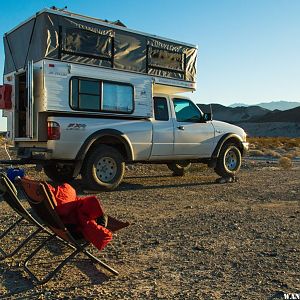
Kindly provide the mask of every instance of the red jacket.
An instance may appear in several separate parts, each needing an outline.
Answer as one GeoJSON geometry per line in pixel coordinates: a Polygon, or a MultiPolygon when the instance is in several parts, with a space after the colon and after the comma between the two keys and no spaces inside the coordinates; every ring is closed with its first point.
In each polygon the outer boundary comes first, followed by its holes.
{"type": "Polygon", "coordinates": [[[97,197],[93,196],[81,197],[77,197],[76,192],[73,187],[66,183],[65,183],[55,188],[49,184],[48,185],[55,197],[56,203],[56,210],[64,223],[65,224],[76,224],[78,231],[82,233],[85,239],[90,242],[101,251],[112,239],[112,235],[111,231],[104,227],[97,224],[96,219],[103,215],[104,211],[100,201],[97,197]]]}

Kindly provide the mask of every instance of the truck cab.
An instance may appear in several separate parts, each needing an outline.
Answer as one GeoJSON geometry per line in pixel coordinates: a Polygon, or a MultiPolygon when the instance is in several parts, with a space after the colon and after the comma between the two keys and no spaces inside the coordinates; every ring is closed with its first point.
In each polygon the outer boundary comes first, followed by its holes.
{"type": "Polygon", "coordinates": [[[168,157],[168,153],[172,153],[172,156],[176,156],[179,160],[183,160],[188,157],[191,159],[196,159],[202,157],[210,157],[211,154],[215,145],[215,132],[211,120],[205,120],[206,115],[202,113],[200,110],[190,99],[177,95],[168,95],[158,94],[153,97],[154,105],[153,140],[154,143],[151,157],[162,156],[164,152],[166,158],[168,157]]]}

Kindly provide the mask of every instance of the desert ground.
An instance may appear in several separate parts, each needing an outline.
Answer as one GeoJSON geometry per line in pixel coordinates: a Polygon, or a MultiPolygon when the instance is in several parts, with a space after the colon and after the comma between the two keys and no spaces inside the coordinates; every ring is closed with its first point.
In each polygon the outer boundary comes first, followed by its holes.
{"type": "MultiPolygon", "coordinates": [[[[258,161],[250,157],[244,160],[237,182],[221,184],[216,183],[217,176],[212,170],[197,164],[193,165],[190,173],[183,177],[174,177],[166,167],[161,165],[135,165],[128,168],[124,181],[116,191],[95,193],[102,201],[108,214],[130,221],[131,225],[116,234],[112,242],[100,253],[92,249],[97,255],[120,272],[118,276],[111,275],[82,255],[78,255],[50,281],[42,286],[36,285],[23,270],[22,265],[25,255],[45,236],[41,235],[29,243],[15,257],[0,261],[0,299],[180,299],[284,299],[284,293],[300,293],[300,162],[294,162],[291,169],[283,169],[276,160],[258,161]]],[[[56,241],[48,247],[46,256],[38,257],[32,268],[41,278],[68,250],[56,241]]],[[[33,229],[27,226],[20,226],[14,233],[0,241],[1,248],[9,250],[33,229]]],[[[1,234],[17,216],[2,199],[0,203],[1,234]]],[[[80,178],[71,183],[81,196],[92,193],[83,189],[80,178]]],[[[35,178],[46,179],[42,173],[38,173],[30,165],[26,170],[27,175],[35,178]]]]}

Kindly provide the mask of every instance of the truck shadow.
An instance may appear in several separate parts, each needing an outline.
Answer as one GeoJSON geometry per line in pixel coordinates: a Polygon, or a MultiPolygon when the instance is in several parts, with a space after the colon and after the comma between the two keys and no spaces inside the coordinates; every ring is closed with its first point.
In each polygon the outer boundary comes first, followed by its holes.
{"type": "MultiPolygon", "coordinates": [[[[110,193],[126,191],[133,190],[143,190],[166,189],[172,188],[189,187],[195,187],[208,186],[216,184],[216,181],[206,182],[197,182],[189,183],[191,182],[173,183],[169,184],[165,182],[154,184],[150,184],[154,182],[151,180],[147,186],[147,182],[143,183],[144,184],[139,183],[135,183],[126,181],[126,180],[137,179],[141,180],[142,179],[151,179],[158,178],[156,179],[169,178],[166,176],[131,176],[124,178],[124,180],[116,190],[108,191],[110,193]]],[[[70,184],[75,186],[77,191],[79,195],[82,194],[96,194],[104,191],[99,190],[91,190],[85,189],[81,179],[76,179],[70,184]]],[[[170,177],[169,176],[170,180],[174,177],[170,177]]]]}
{"type": "Polygon", "coordinates": [[[116,191],[138,190],[164,189],[173,188],[188,187],[203,186],[207,186],[215,184],[215,182],[191,183],[183,183],[177,184],[179,183],[168,184],[148,185],[139,184],[131,183],[127,183],[126,181],[122,183],[116,191]]]}

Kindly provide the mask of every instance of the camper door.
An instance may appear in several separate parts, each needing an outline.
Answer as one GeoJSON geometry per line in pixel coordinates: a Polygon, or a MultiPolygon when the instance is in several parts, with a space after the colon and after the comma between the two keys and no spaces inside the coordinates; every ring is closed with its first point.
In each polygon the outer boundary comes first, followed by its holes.
{"type": "Polygon", "coordinates": [[[27,103],[28,103],[27,107],[26,116],[26,135],[27,137],[32,138],[33,136],[33,110],[34,106],[33,83],[33,62],[31,61],[28,62],[27,71],[27,99],[28,99],[27,103]]]}
{"type": "Polygon", "coordinates": [[[27,139],[31,139],[33,136],[33,105],[34,101],[33,90],[33,61],[29,61],[25,72],[16,74],[16,83],[15,90],[16,88],[15,95],[16,95],[15,100],[15,114],[14,118],[15,126],[15,138],[20,140],[27,139]]]}

